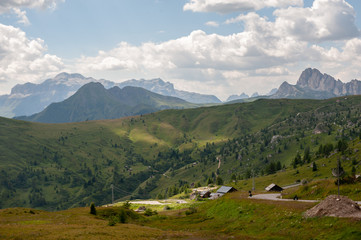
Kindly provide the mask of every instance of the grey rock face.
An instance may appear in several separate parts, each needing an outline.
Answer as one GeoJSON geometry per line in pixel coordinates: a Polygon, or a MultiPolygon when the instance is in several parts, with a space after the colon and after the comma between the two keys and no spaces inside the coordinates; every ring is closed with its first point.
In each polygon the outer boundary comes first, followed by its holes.
{"type": "Polygon", "coordinates": [[[298,80],[295,86],[284,82],[275,94],[270,97],[275,98],[304,98],[323,99],[340,96],[351,95],[361,95],[361,81],[356,80],[346,83],[340,81],[327,74],[322,74],[319,70],[309,68],[304,70],[298,80]]]}

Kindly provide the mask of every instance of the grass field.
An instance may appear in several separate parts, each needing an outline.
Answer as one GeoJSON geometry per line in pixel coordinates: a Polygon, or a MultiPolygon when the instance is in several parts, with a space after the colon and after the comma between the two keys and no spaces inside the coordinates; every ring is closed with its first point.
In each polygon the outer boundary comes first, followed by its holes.
{"type": "MultiPolygon", "coordinates": [[[[124,224],[118,223],[110,227],[108,220],[89,214],[89,208],[78,208],[55,212],[51,212],[22,208],[17,208],[0,210],[0,239],[7,239],[361,239],[361,220],[353,219],[325,217],[319,218],[303,218],[303,212],[312,207],[315,203],[289,202],[284,202],[246,199],[246,194],[238,192],[213,201],[206,201],[187,215],[187,211],[179,209],[175,210],[159,211],[159,214],[148,217],[141,217],[135,220],[131,220],[124,224]]],[[[107,208],[97,208],[97,212],[100,212],[107,208]]]]}

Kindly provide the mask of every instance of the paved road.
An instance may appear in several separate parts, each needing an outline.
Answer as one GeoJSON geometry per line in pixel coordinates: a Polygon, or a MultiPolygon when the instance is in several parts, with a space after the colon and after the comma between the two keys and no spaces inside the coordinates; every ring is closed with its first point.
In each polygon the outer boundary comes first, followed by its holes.
{"type": "MultiPolygon", "coordinates": [[[[276,193],[272,194],[260,194],[254,195],[251,197],[248,198],[257,199],[269,200],[276,201],[295,201],[295,200],[291,199],[282,199],[280,193],[276,193]]],[[[303,202],[320,202],[317,200],[303,200],[299,199],[301,200],[297,200],[296,201],[303,202]]]]}
{"type": "MultiPolygon", "coordinates": [[[[282,199],[280,193],[274,193],[272,194],[261,194],[253,195],[252,197],[248,197],[248,198],[257,199],[267,200],[278,201],[290,201],[307,202],[321,202],[318,200],[305,200],[301,199],[297,200],[289,199],[282,199]]],[[[361,205],[361,201],[355,201],[360,205],[361,205]]]]}

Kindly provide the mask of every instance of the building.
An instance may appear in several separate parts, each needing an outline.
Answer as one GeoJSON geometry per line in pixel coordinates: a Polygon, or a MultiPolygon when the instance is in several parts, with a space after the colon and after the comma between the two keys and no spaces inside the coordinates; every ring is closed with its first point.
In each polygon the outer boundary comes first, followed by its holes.
{"type": "Polygon", "coordinates": [[[203,191],[201,191],[199,196],[202,198],[209,198],[211,194],[211,192],[207,190],[203,191]]]}
{"type": "Polygon", "coordinates": [[[238,190],[232,187],[225,186],[221,186],[217,191],[216,193],[220,194],[224,194],[234,192],[238,190]]]}
{"type": "Polygon", "coordinates": [[[279,192],[283,191],[283,188],[273,183],[271,184],[264,189],[267,191],[272,191],[279,192]]]}

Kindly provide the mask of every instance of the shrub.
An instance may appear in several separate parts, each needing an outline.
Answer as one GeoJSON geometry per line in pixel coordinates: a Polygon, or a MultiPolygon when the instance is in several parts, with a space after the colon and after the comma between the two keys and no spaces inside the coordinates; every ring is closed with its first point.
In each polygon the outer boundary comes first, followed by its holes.
{"type": "Polygon", "coordinates": [[[95,215],[96,215],[96,211],[95,204],[93,203],[91,203],[90,208],[90,214],[95,215]]]}
{"type": "Polygon", "coordinates": [[[189,208],[185,213],[186,215],[190,215],[197,212],[197,209],[194,207],[193,206],[189,207],[189,208]]]}
{"type": "Polygon", "coordinates": [[[116,223],[115,217],[111,217],[110,219],[109,217],[108,226],[114,226],[116,223]]]}
{"type": "Polygon", "coordinates": [[[124,202],[122,206],[122,207],[126,209],[130,209],[131,204],[129,200],[128,200],[124,202]]]}
{"type": "Polygon", "coordinates": [[[154,211],[149,208],[148,207],[144,213],[145,216],[149,216],[156,215],[158,214],[156,210],[154,210],[154,211]]]}
{"type": "Polygon", "coordinates": [[[121,210],[118,216],[119,216],[119,222],[121,223],[125,223],[127,219],[127,217],[126,213],[124,209],[121,209],[121,210]]]}

